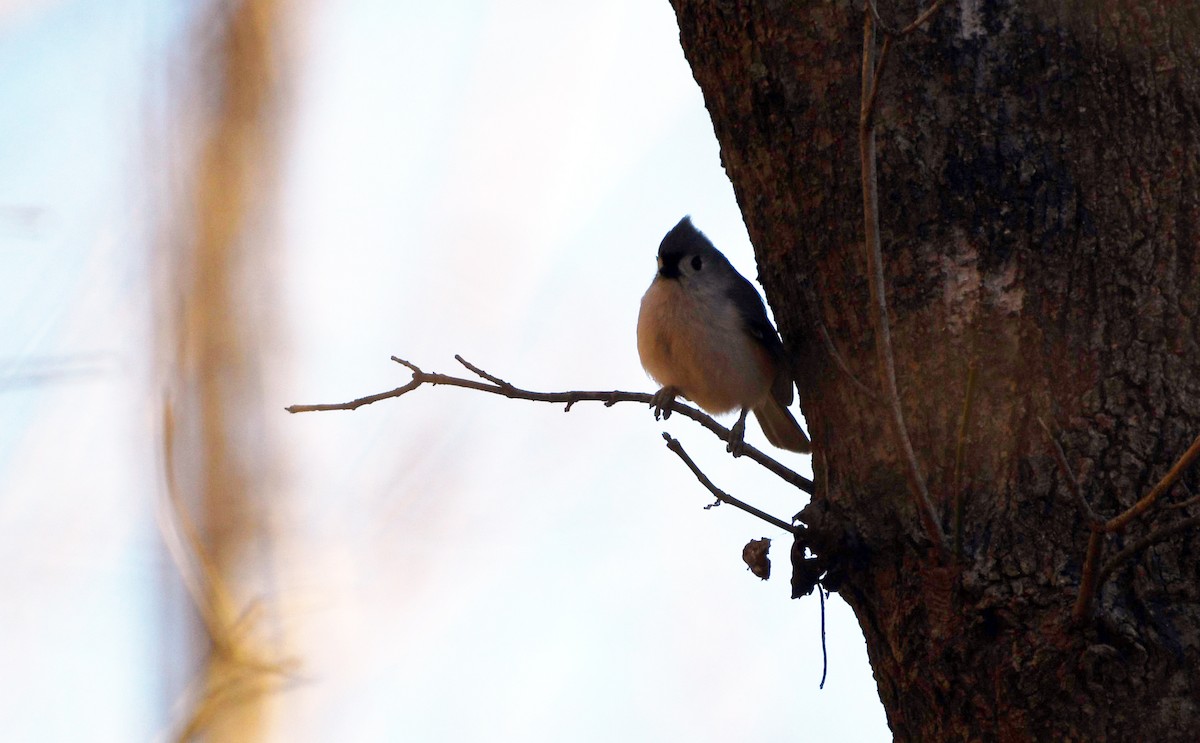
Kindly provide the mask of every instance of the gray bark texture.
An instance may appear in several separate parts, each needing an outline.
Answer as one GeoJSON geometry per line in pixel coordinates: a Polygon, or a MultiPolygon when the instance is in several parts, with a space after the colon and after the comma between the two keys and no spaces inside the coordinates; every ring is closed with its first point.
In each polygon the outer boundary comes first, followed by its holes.
{"type": "MultiPolygon", "coordinates": [[[[1086,499],[1104,519],[1124,511],[1154,487],[1200,433],[1200,4],[1167,0],[961,0],[949,2],[919,31],[894,41],[875,109],[882,255],[901,404],[918,461],[950,547],[955,497],[962,499],[961,558],[935,550],[913,504],[880,379],[866,257],[858,138],[864,17],[862,1],[673,0],[684,50],[703,95],[757,256],[761,280],[796,368],[802,404],[813,437],[817,495],[800,517],[810,527],[803,540],[859,619],[892,732],[897,740],[1194,741],[1200,734],[1200,552],[1196,528],[1187,528],[1114,565],[1081,624],[1071,621],[1091,529],[1053,452],[1057,439],[1086,499]],[[954,462],[971,363],[978,368],[957,488],[954,462]],[[823,325],[853,377],[875,393],[865,393],[839,365],[821,335],[823,325]]],[[[1198,468],[1192,467],[1152,511],[1101,541],[1100,565],[1151,532],[1200,514],[1198,468]]],[[[891,29],[909,24],[927,4],[878,0],[881,19],[891,29]]]]}

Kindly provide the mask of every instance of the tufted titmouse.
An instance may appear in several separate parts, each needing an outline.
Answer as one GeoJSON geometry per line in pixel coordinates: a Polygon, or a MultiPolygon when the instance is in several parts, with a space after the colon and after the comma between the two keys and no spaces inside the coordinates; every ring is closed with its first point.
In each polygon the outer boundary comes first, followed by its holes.
{"type": "Polygon", "coordinates": [[[770,321],[759,293],[690,221],[686,216],[663,238],[658,253],[658,272],[641,302],[637,331],[638,351],[643,367],[662,387],[654,396],[655,415],[669,416],[669,403],[681,394],[712,415],[740,409],[739,419],[733,427],[729,451],[740,454],[747,413],[752,410],[769,442],[777,447],[798,452],[810,452],[810,442],[787,408],[793,398],[793,379],[780,338],[770,321]]]}

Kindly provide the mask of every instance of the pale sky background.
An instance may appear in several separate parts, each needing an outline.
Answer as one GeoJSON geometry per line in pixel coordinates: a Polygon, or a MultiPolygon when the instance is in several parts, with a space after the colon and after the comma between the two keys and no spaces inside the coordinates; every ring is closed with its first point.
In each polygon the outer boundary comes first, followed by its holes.
{"type": "MultiPolygon", "coordinates": [[[[801,494],[746,461],[732,461],[713,437],[683,418],[657,424],[647,408],[580,404],[572,410],[432,387],[351,412],[286,415],[286,404],[341,401],[402,385],[409,376],[388,358],[394,353],[432,371],[460,374],[456,353],[527,389],[654,389],[636,359],[634,324],[662,234],[688,213],[747,277],[756,277],[753,255],[667,0],[605,3],[310,1],[291,10],[273,270],[260,277],[280,325],[262,353],[268,448],[278,459],[273,534],[256,569],[277,641],[299,660],[301,681],[274,698],[270,731],[276,741],[880,741],[890,739],[855,618],[835,595],[828,603],[829,676],[822,692],[818,600],[789,600],[787,535],[728,506],[704,511],[711,498],[661,441],[671,430],[719,486],[787,520],[806,503],[801,494]],[[773,537],[774,578],[761,583],[741,563],[741,546],[761,536],[773,537]]],[[[181,595],[154,516],[162,494],[152,279],[157,234],[175,197],[158,168],[184,133],[168,130],[196,4],[145,0],[0,2],[0,593],[0,739],[7,741],[159,741],[179,715],[176,694],[192,669],[178,632],[181,595]]],[[[808,475],[809,458],[779,451],[779,460],[808,475]]],[[[769,449],[753,422],[748,440],[769,449]]]]}

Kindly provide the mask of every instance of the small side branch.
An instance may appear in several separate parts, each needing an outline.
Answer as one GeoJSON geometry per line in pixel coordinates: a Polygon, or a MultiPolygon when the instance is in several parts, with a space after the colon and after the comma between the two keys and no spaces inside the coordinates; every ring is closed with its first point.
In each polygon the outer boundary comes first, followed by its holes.
{"type": "Polygon", "coordinates": [[[907,36],[914,32],[920,27],[929,21],[941,8],[945,4],[946,0],[938,0],[921,14],[911,23],[896,34],[898,36],[907,36]]]}
{"type": "MultiPolygon", "coordinates": [[[[538,392],[519,388],[486,371],[458,356],[456,360],[484,381],[424,371],[411,362],[393,356],[391,360],[404,366],[412,373],[412,380],[401,387],[342,403],[292,405],[285,408],[289,413],[354,410],[360,407],[407,394],[426,384],[464,388],[515,399],[561,404],[568,410],[575,404],[581,402],[602,402],[606,408],[625,401],[651,405],[655,402],[652,394],[621,391],[586,391],[538,392]]],[[[743,454],[784,481],[809,494],[813,493],[813,482],[750,445],[745,445],[743,454]]],[[[698,423],[723,441],[729,442],[731,432],[710,416],[677,400],[671,403],[673,411],[698,423]]]]}
{"type": "Polygon", "coordinates": [[[1077,507],[1091,529],[1095,530],[1101,528],[1105,522],[1093,509],[1083,493],[1081,487],[1068,462],[1064,451],[1049,427],[1042,418],[1038,416],[1037,420],[1052,445],[1056,461],[1060,471],[1067,483],[1077,507]]]}
{"type": "Polygon", "coordinates": [[[829,355],[854,386],[869,399],[877,403],[882,403],[879,395],[856,377],[836,347],[824,323],[818,322],[818,329],[825,343],[829,355]]]}
{"type": "Polygon", "coordinates": [[[663,432],[663,438],[667,443],[667,447],[679,457],[695,475],[701,484],[713,494],[719,502],[726,503],[748,513],[789,533],[795,533],[794,526],[738,499],[731,496],[715,486],[686,452],[678,440],[663,432]]]}
{"type": "Polygon", "coordinates": [[[1191,495],[1190,489],[1189,491],[1183,483],[1180,484],[1188,494],[1188,499],[1182,502],[1163,507],[1167,509],[1174,510],[1185,509],[1200,503],[1200,496],[1191,495]]]}
{"type": "Polygon", "coordinates": [[[1100,540],[1102,533],[1118,533],[1123,531],[1131,522],[1151,509],[1160,497],[1171,489],[1186,471],[1200,456],[1200,437],[1199,435],[1181,457],[1152,489],[1136,503],[1121,514],[1093,529],[1091,536],[1079,593],[1072,618],[1079,623],[1086,616],[1095,593],[1102,584],[1124,561],[1171,536],[1200,524],[1200,519],[1186,519],[1153,532],[1116,554],[1101,570],[1098,563],[1102,552],[1099,548],[1093,549],[1092,544],[1100,540]]]}
{"type": "Polygon", "coordinates": [[[962,557],[963,507],[961,473],[965,447],[966,433],[972,410],[973,405],[978,365],[973,358],[968,365],[965,398],[957,435],[957,440],[952,478],[954,545],[954,554],[957,559],[962,557]]]}
{"type": "MultiPolygon", "coordinates": [[[[945,552],[945,538],[935,513],[924,478],[911,443],[899,398],[886,295],[886,284],[883,270],[879,218],[874,112],[879,86],[891,46],[891,35],[886,36],[876,62],[874,14],[869,10],[864,13],[863,36],[862,89],[859,128],[859,140],[865,240],[871,298],[871,311],[876,333],[876,347],[885,401],[893,434],[902,456],[910,492],[925,533],[939,553],[945,552]]],[[[927,12],[918,20],[922,23],[933,15],[927,12]]]]}
{"type": "Polygon", "coordinates": [[[911,34],[931,19],[934,14],[939,11],[945,0],[938,0],[934,3],[907,26],[899,30],[895,30],[886,24],[879,13],[876,0],[867,0],[867,5],[880,31],[890,37],[903,37],[911,34]]]}
{"type": "Polygon", "coordinates": [[[1188,449],[1162,479],[1140,500],[1126,511],[1109,521],[1104,528],[1106,532],[1112,533],[1121,531],[1134,519],[1151,508],[1162,495],[1171,489],[1184,473],[1200,456],[1200,436],[1198,436],[1188,449]]]}
{"type": "Polygon", "coordinates": [[[1187,518],[1152,532],[1114,555],[1101,569],[1100,562],[1103,552],[1105,534],[1121,533],[1133,521],[1153,508],[1160,497],[1169,491],[1200,456],[1200,435],[1196,439],[1156,485],[1134,505],[1114,518],[1105,521],[1091,508],[1071,470],[1062,450],[1044,422],[1038,419],[1052,442],[1059,466],[1073,489],[1074,498],[1087,519],[1091,532],[1083,566],[1079,591],[1072,613],[1072,619],[1077,623],[1082,622],[1087,616],[1098,589],[1124,561],[1178,533],[1200,526],[1200,517],[1187,518]]]}
{"type": "Polygon", "coordinates": [[[456,354],[453,358],[466,368],[482,378],[502,388],[510,389],[514,389],[513,385],[504,380],[485,371],[464,359],[461,355],[456,354]]]}
{"type": "Polygon", "coordinates": [[[1200,517],[1189,517],[1154,531],[1115,554],[1104,566],[1099,573],[1098,582],[1102,585],[1124,561],[1139,554],[1149,548],[1177,534],[1200,527],[1200,517]]]}
{"type": "Polygon", "coordinates": [[[340,410],[347,411],[387,399],[399,397],[420,387],[425,381],[418,381],[414,373],[414,379],[407,384],[389,391],[361,397],[344,403],[320,404],[297,404],[289,406],[284,410],[291,413],[333,411],[340,410]]]}
{"type": "Polygon", "coordinates": [[[1097,590],[1097,568],[1102,553],[1103,543],[1103,533],[1097,529],[1091,531],[1085,557],[1079,590],[1072,613],[1072,621],[1077,624],[1081,623],[1087,615],[1093,598],[1097,590]]]}

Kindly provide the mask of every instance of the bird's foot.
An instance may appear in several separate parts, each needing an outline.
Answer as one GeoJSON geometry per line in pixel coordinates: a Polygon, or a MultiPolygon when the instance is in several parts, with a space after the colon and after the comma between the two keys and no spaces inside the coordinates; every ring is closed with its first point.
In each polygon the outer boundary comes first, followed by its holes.
{"type": "Polygon", "coordinates": [[[730,435],[727,446],[727,451],[735,458],[742,456],[745,452],[747,446],[744,441],[744,435],[746,419],[749,409],[745,407],[740,414],[738,419],[730,431],[730,435]]]}
{"type": "Polygon", "coordinates": [[[664,386],[655,393],[652,397],[650,405],[654,412],[655,420],[664,420],[670,417],[672,410],[672,404],[680,392],[678,388],[671,386],[664,386]]]}

